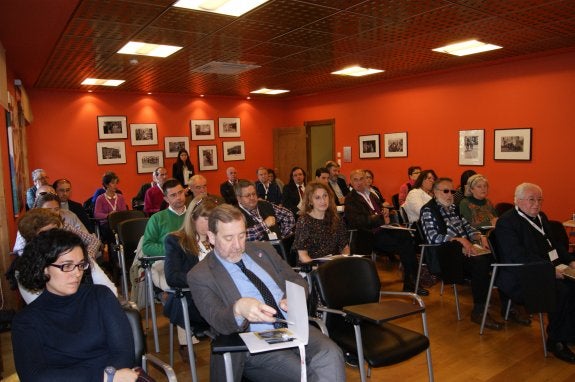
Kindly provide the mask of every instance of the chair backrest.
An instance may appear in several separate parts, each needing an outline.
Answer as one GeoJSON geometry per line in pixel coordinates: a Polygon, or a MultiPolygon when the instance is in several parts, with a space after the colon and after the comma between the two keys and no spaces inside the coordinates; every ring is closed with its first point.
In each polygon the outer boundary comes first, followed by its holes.
{"type": "Polygon", "coordinates": [[[514,204],[506,202],[499,202],[501,203],[497,203],[494,208],[495,208],[498,214],[498,216],[500,216],[505,212],[513,208],[514,206],[514,204]]]}
{"type": "Polygon", "coordinates": [[[554,310],[556,302],[555,281],[555,268],[551,262],[536,262],[525,264],[519,268],[519,282],[521,286],[526,311],[530,313],[549,312],[554,310]]]}
{"type": "Polygon", "coordinates": [[[399,215],[402,221],[402,223],[408,225],[409,223],[409,219],[407,214],[404,208],[405,207],[400,207],[399,210],[399,215]]]}
{"type": "Polygon", "coordinates": [[[392,196],[392,203],[395,209],[398,210],[400,208],[399,201],[399,194],[397,193],[393,195],[392,196]]]}
{"type": "Polygon", "coordinates": [[[332,260],[325,263],[318,267],[313,276],[314,285],[322,302],[327,308],[340,309],[345,306],[367,303],[378,302],[381,285],[375,264],[370,260],[366,258],[356,257],[346,257],[332,260]]]}
{"type": "Polygon", "coordinates": [[[142,357],[146,352],[146,341],[139,311],[127,305],[125,305],[122,307],[127,317],[131,327],[134,340],[135,355],[134,362],[134,366],[141,366],[142,362],[142,357]]]}
{"type": "Polygon", "coordinates": [[[118,237],[120,242],[124,248],[124,253],[126,257],[126,264],[130,264],[134,257],[137,246],[140,239],[144,234],[145,228],[149,218],[141,217],[140,218],[130,219],[120,222],[117,227],[118,237]]]}
{"type": "Polygon", "coordinates": [[[494,257],[497,262],[501,261],[499,256],[499,252],[498,247],[496,236],[497,236],[496,231],[496,229],[493,229],[488,232],[487,237],[488,242],[490,246],[491,251],[494,257]]]}
{"type": "Polygon", "coordinates": [[[567,252],[569,249],[569,238],[565,229],[562,223],[558,221],[550,220],[549,225],[551,229],[551,235],[567,252]]]}
{"type": "Polygon", "coordinates": [[[141,211],[137,210],[127,210],[123,211],[117,211],[112,213],[108,215],[108,223],[110,228],[113,232],[117,232],[117,227],[119,223],[125,220],[139,218],[144,218],[145,214],[141,211]]]}

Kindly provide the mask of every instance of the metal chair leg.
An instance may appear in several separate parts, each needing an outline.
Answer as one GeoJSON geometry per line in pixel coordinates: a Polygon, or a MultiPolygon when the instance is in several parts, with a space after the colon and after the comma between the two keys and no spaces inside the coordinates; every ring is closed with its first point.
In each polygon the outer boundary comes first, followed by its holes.
{"type": "Polygon", "coordinates": [[[362,382],[366,382],[366,374],[364,356],[363,349],[363,345],[361,335],[361,330],[360,325],[355,324],[354,329],[356,341],[358,361],[358,363],[360,374],[360,381],[362,382]]]}
{"type": "Polygon", "coordinates": [[[151,269],[151,264],[145,268],[145,272],[148,294],[150,308],[152,320],[152,327],[154,339],[155,346],[155,350],[158,354],[160,352],[159,345],[157,322],[156,313],[154,303],[153,283],[151,269]]]}
{"type": "Polygon", "coordinates": [[[455,298],[455,302],[457,315],[457,319],[460,320],[462,319],[461,316],[459,301],[458,293],[457,288],[457,284],[453,284],[454,294],[455,298]]]}
{"type": "MultiPolygon", "coordinates": [[[[188,308],[188,304],[186,299],[183,294],[180,296],[178,296],[181,302],[182,306],[186,336],[187,348],[191,374],[193,382],[197,382],[198,378],[196,369],[195,358],[193,347],[191,329],[188,308]]],[[[182,293],[181,291],[178,293],[182,293]]]]}
{"type": "Polygon", "coordinates": [[[484,330],[485,324],[486,319],[489,307],[490,301],[491,296],[495,279],[496,275],[497,267],[494,267],[490,281],[488,292],[486,300],[483,314],[480,329],[480,335],[482,335],[484,330]]]}
{"type": "Polygon", "coordinates": [[[547,357],[548,355],[547,347],[546,342],[546,335],[544,327],[543,316],[544,315],[540,312],[539,314],[540,328],[542,340],[543,348],[544,352],[544,356],[547,357]]]}

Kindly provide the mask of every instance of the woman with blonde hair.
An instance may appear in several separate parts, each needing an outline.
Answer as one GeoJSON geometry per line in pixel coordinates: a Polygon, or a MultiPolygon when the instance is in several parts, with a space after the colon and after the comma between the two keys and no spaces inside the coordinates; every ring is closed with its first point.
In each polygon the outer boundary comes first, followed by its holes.
{"type": "MultiPolygon", "coordinates": [[[[195,198],[190,203],[187,209],[182,227],[178,230],[167,235],[164,242],[165,256],[164,270],[167,283],[171,288],[187,288],[187,273],[211,251],[212,247],[207,238],[208,226],[208,218],[212,210],[217,206],[218,202],[215,198],[203,195],[195,198]]],[[[183,316],[180,302],[175,298],[174,294],[170,294],[164,308],[164,315],[170,318],[170,321],[178,326],[178,338],[180,342],[180,354],[185,361],[188,353],[186,345],[183,316]]],[[[209,327],[198,311],[189,293],[185,293],[188,303],[190,321],[194,334],[200,334],[209,327]]],[[[192,340],[197,342],[197,338],[192,340]]]]}
{"type": "Polygon", "coordinates": [[[498,216],[497,211],[487,197],[488,193],[489,185],[487,178],[480,174],[475,174],[469,178],[465,187],[465,198],[459,203],[459,209],[461,214],[474,228],[489,227],[495,226],[498,216]]]}
{"type": "Polygon", "coordinates": [[[333,193],[327,185],[317,182],[311,182],[306,186],[299,218],[296,225],[294,247],[297,249],[300,263],[305,263],[313,261],[313,259],[325,256],[331,254],[348,254],[349,250],[348,235],[344,224],[337,212],[333,193]]]}

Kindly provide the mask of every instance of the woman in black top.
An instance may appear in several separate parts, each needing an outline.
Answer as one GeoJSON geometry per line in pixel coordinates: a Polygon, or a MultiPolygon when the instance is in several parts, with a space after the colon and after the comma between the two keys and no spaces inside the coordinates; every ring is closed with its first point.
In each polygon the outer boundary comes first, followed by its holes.
{"type": "Polygon", "coordinates": [[[194,167],[190,160],[188,152],[184,148],[178,151],[178,156],[176,161],[172,167],[173,178],[177,179],[184,188],[187,188],[189,180],[194,174],[194,167]]]}

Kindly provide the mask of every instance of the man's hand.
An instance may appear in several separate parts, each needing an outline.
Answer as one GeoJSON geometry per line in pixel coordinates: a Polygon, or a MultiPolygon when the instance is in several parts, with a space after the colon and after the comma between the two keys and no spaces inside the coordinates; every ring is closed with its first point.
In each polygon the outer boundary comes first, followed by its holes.
{"type": "MultiPolygon", "coordinates": [[[[244,297],[237,300],[233,307],[234,315],[243,317],[250,322],[274,322],[275,319],[274,315],[277,313],[275,309],[258,300],[254,298],[248,297],[244,297]]],[[[279,304],[281,305],[284,300],[279,304]]],[[[287,308],[287,302],[286,305],[287,308]]]]}
{"type": "Polygon", "coordinates": [[[463,247],[465,256],[469,257],[477,254],[477,252],[473,245],[473,243],[469,241],[469,240],[465,238],[458,237],[452,239],[461,243],[463,247]]]}
{"type": "Polygon", "coordinates": [[[271,227],[275,225],[276,224],[276,220],[274,216],[269,216],[264,220],[264,224],[268,227],[271,227]]]}

